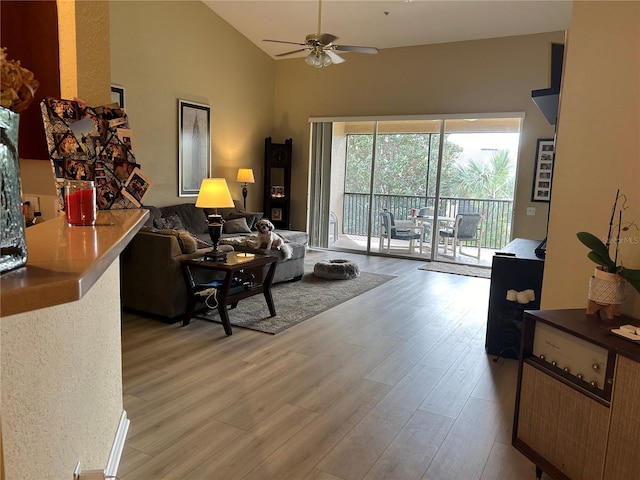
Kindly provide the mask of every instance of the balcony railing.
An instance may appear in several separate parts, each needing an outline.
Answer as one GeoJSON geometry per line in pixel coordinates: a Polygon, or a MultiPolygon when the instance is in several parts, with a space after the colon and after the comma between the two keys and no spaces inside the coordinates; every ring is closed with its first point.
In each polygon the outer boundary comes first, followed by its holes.
{"type": "MultiPolygon", "coordinates": [[[[439,216],[448,217],[455,217],[456,213],[477,212],[484,214],[485,218],[482,247],[487,248],[500,249],[510,242],[513,201],[509,200],[479,199],[448,197],[441,197],[438,206],[439,216]]],[[[412,209],[419,209],[426,206],[434,207],[435,203],[435,197],[427,197],[392,195],[373,195],[373,227],[372,236],[379,236],[378,212],[386,209],[392,213],[396,219],[407,219],[412,209]]],[[[342,233],[347,234],[366,236],[370,207],[370,198],[369,194],[345,193],[342,229],[342,233]]]]}

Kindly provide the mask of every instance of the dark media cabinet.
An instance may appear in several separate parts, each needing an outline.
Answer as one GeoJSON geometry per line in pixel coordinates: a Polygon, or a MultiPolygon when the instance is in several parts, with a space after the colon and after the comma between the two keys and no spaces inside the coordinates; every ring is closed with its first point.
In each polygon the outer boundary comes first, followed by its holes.
{"type": "Polygon", "coordinates": [[[540,244],[540,240],[518,239],[511,242],[501,250],[501,254],[493,255],[492,267],[485,347],[487,353],[508,358],[517,358],[520,346],[522,318],[525,310],[535,310],[540,308],[540,301],[544,264],[544,260],[536,257],[535,250],[540,244]],[[525,304],[507,300],[507,290],[514,290],[518,291],[533,290],[536,299],[525,304]]]}

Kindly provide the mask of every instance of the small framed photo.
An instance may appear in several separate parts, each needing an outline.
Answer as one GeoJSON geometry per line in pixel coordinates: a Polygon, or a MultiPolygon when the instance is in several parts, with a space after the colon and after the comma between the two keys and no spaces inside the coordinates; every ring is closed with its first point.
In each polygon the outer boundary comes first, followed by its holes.
{"type": "Polygon", "coordinates": [[[210,177],[211,168],[210,161],[210,106],[179,99],[179,197],[197,197],[203,179],[210,177]]]}
{"type": "Polygon", "coordinates": [[[280,208],[272,208],[271,215],[271,220],[276,221],[281,221],[282,219],[282,209],[280,208]]]}
{"type": "Polygon", "coordinates": [[[125,93],[124,87],[117,85],[111,85],[111,102],[118,104],[120,108],[124,109],[125,103],[125,96],[124,91],[125,93]]]}
{"type": "Polygon", "coordinates": [[[139,208],[142,204],[142,201],[147,192],[152,185],[152,181],[141,172],[139,168],[135,168],[122,189],[121,193],[135,205],[139,208]]]}
{"type": "Polygon", "coordinates": [[[538,139],[537,143],[535,167],[531,200],[539,202],[550,202],[552,181],[554,162],[554,139],[538,139]]]}

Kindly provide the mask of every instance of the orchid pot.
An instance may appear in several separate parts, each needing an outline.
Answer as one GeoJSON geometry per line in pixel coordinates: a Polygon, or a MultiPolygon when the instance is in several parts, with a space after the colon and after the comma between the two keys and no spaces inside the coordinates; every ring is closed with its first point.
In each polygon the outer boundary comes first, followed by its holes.
{"type": "Polygon", "coordinates": [[[600,305],[619,305],[626,299],[626,286],[627,282],[617,273],[611,273],[604,270],[602,266],[597,266],[594,271],[594,275],[589,279],[588,299],[600,305]]]}

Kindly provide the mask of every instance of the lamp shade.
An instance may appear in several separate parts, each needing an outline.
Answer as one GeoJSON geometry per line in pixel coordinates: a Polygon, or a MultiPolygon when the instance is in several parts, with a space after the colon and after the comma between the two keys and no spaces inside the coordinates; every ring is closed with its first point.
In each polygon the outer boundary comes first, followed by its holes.
{"type": "Polygon", "coordinates": [[[240,168],[238,171],[237,177],[236,181],[240,183],[255,183],[255,181],[253,171],[251,168],[240,168]]]}
{"type": "Polygon", "coordinates": [[[234,207],[234,203],[229,190],[225,178],[207,178],[202,181],[195,206],[199,208],[225,208],[234,207]]]}

